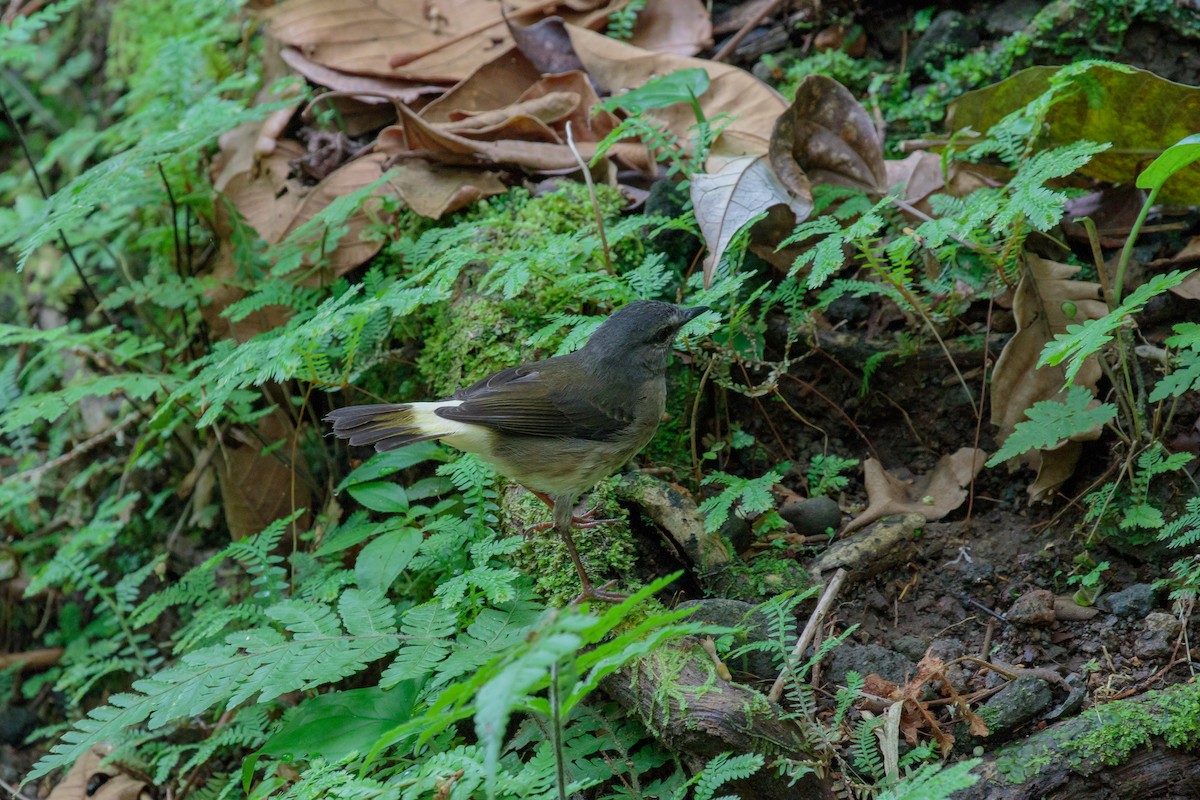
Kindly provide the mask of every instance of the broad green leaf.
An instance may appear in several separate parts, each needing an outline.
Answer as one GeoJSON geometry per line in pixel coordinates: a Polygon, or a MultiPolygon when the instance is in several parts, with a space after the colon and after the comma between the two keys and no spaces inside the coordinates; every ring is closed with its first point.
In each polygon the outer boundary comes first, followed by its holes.
{"type": "Polygon", "coordinates": [[[349,494],[362,505],[372,510],[387,513],[400,513],[408,510],[409,504],[407,494],[401,485],[386,480],[379,480],[351,485],[348,489],[349,494]]]}
{"type": "Polygon", "coordinates": [[[335,692],[308,699],[286,714],[280,727],[261,748],[243,761],[243,781],[247,791],[258,759],[265,755],[276,757],[285,762],[323,758],[329,761],[337,761],[352,753],[366,753],[382,734],[411,717],[418,693],[418,684],[413,681],[403,681],[387,691],[377,687],[335,692]]]}
{"type": "Polygon", "coordinates": [[[449,454],[434,441],[426,441],[374,455],[350,473],[337,487],[335,491],[340,492],[353,485],[378,480],[386,476],[428,460],[443,462],[449,460],[449,454]]]}
{"type": "Polygon", "coordinates": [[[1087,432],[1114,419],[1118,413],[1115,405],[1108,403],[1089,408],[1094,399],[1086,389],[1072,385],[1067,388],[1067,393],[1061,401],[1056,399],[1042,401],[1035,404],[1026,412],[1027,420],[1017,424],[999,451],[988,460],[986,466],[993,467],[1030,450],[1042,450],[1054,448],[1059,442],[1087,432]]]}
{"type": "Polygon", "coordinates": [[[355,563],[355,574],[360,587],[366,589],[375,588],[385,592],[407,566],[419,548],[423,539],[421,531],[415,528],[405,527],[379,536],[366,545],[359,554],[355,563]]]}
{"type": "MultiPolygon", "coordinates": [[[[1035,145],[1040,149],[1053,148],[1081,140],[1112,143],[1112,147],[1079,169],[1082,174],[1108,183],[1129,184],[1136,180],[1143,166],[1200,129],[1200,88],[1172,82],[1147,71],[1115,65],[1096,65],[1075,79],[1080,89],[1050,108],[1035,145]]],[[[1045,93],[1059,67],[1032,67],[992,86],[965,94],[952,103],[947,114],[947,126],[952,132],[970,128],[985,132],[1010,113],[1025,106],[1045,93]]],[[[1159,201],[1183,205],[1200,205],[1200,164],[1191,163],[1163,188],[1159,201]]]]}
{"type": "Polygon", "coordinates": [[[692,103],[707,91],[711,82],[707,72],[700,68],[691,68],[677,71],[648,81],[636,89],[607,98],[599,105],[609,111],[614,111],[619,108],[633,114],[642,114],[651,109],[663,108],[681,102],[692,103]]]}
{"type": "Polygon", "coordinates": [[[1200,158],[1200,134],[1191,134],[1168,148],[1139,175],[1136,182],[1137,188],[1150,189],[1161,189],[1168,179],[1200,158]]]}

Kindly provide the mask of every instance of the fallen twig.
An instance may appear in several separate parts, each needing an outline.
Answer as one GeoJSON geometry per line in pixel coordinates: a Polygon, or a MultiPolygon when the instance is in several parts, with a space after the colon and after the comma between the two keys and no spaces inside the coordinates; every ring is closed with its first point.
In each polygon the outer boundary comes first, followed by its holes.
{"type": "Polygon", "coordinates": [[[789,657],[788,662],[775,681],[768,695],[769,700],[778,702],[782,695],[787,674],[812,642],[821,623],[837,595],[848,573],[844,568],[838,568],[831,578],[820,598],[806,626],[789,657]]]}

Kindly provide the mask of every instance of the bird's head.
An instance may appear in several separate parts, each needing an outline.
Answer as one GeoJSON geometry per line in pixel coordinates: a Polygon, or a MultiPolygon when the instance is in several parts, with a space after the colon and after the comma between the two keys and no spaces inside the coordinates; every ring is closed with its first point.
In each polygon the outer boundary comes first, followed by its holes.
{"type": "Polygon", "coordinates": [[[703,306],[689,308],[658,301],[634,301],[615,311],[593,334],[585,348],[591,354],[608,361],[627,365],[627,369],[642,369],[659,373],[663,371],[676,336],[685,324],[709,309],[703,306]]]}

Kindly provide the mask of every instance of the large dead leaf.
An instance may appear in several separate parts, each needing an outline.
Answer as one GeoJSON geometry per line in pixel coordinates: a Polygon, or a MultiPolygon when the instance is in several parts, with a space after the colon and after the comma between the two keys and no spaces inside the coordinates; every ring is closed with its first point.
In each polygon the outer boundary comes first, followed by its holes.
{"type": "Polygon", "coordinates": [[[847,89],[838,82],[823,75],[808,75],[798,85],[794,101],[775,121],[769,145],[770,162],[776,174],[795,195],[811,200],[812,185],[818,182],[860,189],[876,195],[887,189],[887,174],[880,141],[869,114],[847,89]]]}
{"type": "MultiPolygon", "coordinates": [[[[1094,156],[1079,172],[1102,181],[1119,184],[1132,183],[1142,169],[1167,148],[1200,129],[1200,88],[1172,82],[1144,70],[1096,65],[1078,78],[1079,89],[1050,108],[1036,143],[1039,148],[1050,148],[1082,140],[1113,143],[1111,148],[1094,156]]],[[[1028,104],[1049,89],[1051,77],[1060,67],[1031,67],[993,86],[962,95],[949,106],[946,125],[952,132],[968,127],[983,133],[1008,114],[1028,104]]],[[[1160,202],[1184,205],[1200,205],[1200,161],[1178,172],[1164,186],[1159,197],[1160,202]]]]}
{"type": "MultiPolygon", "coordinates": [[[[1014,296],[1013,309],[1017,331],[1003,349],[993,372],[991,392],[991,422],[998,427],[997,441],[1003,443],[1033,404],[1059,396],[1065,383],[1065,368],[1061,366],[1036,366],[1044,345],[1071,325],[1102,317],[1109,310],[1102,298],[1100,284],[1072,279],[1081,268],[1046,260],[1031,254],[1026,259],[1025,269],[1014,296]]],[[[1032,499],[1042,499],[1072,474],[1081,449],[1079,442],[1099,436],[1098,428],[1052,450],[1026,454],[1019,457],[1039,474],[1028,490],[1032,499]]],[[[1100,365],[1093,356],[1085,361],[1074,382],[1094,393],[1101,373],[1100,365]]]]}
{"type": "Polygon", "coordinates": [[[465,78],[482,65],[513,46],[504,17],[525,26],[553,11],[573,24],[595,27],[604,23],[610,13],[626,4],[624,0],[590,2],[581,0],[560,4],[537,0],[511,0],[502,5],[491,0],[288,0],[266,12],[269,34],[313,62],[342,72],[448,86],[465,78]]]}
{"type": "Polygon", "coordinates": [[[296,47],[284,47],[280,56],[287,65],[313,84],[353,96],[364,103],[398,103],[411,104],[428,95],[439,95],[445,91],[444,85],[343,72],[309,59],[296,47]]]}
{"type": "MultiPolygon", "coordinates": [[[[575,50],[589,75],[602,92],[615,95],[637,88],[651,79],[683,69],[701,68],[705,70],[711,81],[709,89],[698,99],[706,117],[711,120],[720,115],[728,115],[730,119],[713,146],[707,171],[717,172],[729,158],[745,155],[761,155],[767,152],[770,131],[777,117],[787,106],[786,100],[777,92],[743,69],[711,61],[668,54],[657,54],[578,27],[567,26],[575,50]]],[[[647,112],[646,116],[667,126],[671,133],[684,139],[689,139],[696,121],[692,108],[687,103],[678,103],[668,107],[647,112]]]]}
{"type": "MultiPolygon", "coordinates": [[[[889,188],[898,186],[901,192],[900,197],[907,205],[927,215],[933,213],[928,198],[934,194],[944,194],[956,197],[964,197],[980,188],[1002,185],[1009,177],[1001,169],[955,161],[943,166],[942,156],[918,149],[903,160],[885,160],[886,184],[889,188]]],[[[909,214],[914,222],[925,221],[921,217],[909,214]]]]}
{"type": "Polygon", "coordinates": [[[707,7],[699,0],[657,0],[647,3],[639,13],[630,43],[645,50],[660,53],[684,56],[691,56],[711,46],[713,29],[707,7]]]}
{"type": "Polygon", "coordinates": [[[802,198],[791,193],[774,172],[765,156],[746,156],[728,161],[720,172],[713,174],[695,174],[691,180],[690,191],[697,220],[708,246],[709,252],[704,265],[706,283],[734,235],[752,219],[779,206],[791,212],[790,223],[784,226],[788,229],[808,217],[813,208],[811,194],[802,198]]]}
{"type": "Polygon", "coordinates": [[[909,482],[900,480],[887,473],[877,459],[867,459],[864,465],[864,478],[869,506],[846,526],[845,532],[853,531],[883,517],[896,514],[919,514],[929,521],[941,519],[961,505],[968,496],[967,488],[987,460],[987,453],[975,448],[962,448],[953,454],[942,457],[931,473],[909,482]]]}
{"type": "Polygon", "coordinates": [[[114,766],[101,766],[105,753],[98,747],[93,747],[78,759],[64,777],[48,795],[47,800],[137,800],[150,797],[149,786],[143,781],[137,780],[114,766]]]}
{"type": "MultiPolygon", "coordinates": [[[[293,474],[293,469],[276,457],[263,454],[263,448],[294,436],[294,427],[285,413],[277,407],[272,413],[259,420],[256,433],[231,429],[232,435],[227,436],[214,459],[221,488],[224,513],[231,538],[238,539],[257,533],[276,520],[290,515],[294,509],[308,509],[312,501],[309,486],[302,476],[293,474]]],[[[287,455],[292,449],[285,444],[278,452],[287,455]]]]}

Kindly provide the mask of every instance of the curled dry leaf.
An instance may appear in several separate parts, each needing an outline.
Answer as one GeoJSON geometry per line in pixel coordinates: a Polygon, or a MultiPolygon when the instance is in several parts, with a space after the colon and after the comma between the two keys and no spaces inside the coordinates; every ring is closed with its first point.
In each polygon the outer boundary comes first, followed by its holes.
{"type": "Polygon", "coordinates": [[[501,5],[490,0],[288,0],[266,12],[269,35],[300,52],[311,61],[347,73],[406,80],[421,83],[449,85],[468,77],[475,69],[513,46],[505,18],[527,25],[553,9],[574,25],[601,26],[612,12],[625,5],[624,0],[613,2],[577,0],[566,5],[538,0],[515,0],[501,5]]]}
{"type": "Polygon", "coordinates": [[[396,103],[411,104],[428,95],[439,95],[445,91],[445,85],[350,73],[329,67],[308,58],[296,47],[284,47],[280,54],[283,61],[297,73],[313,84],[352,96],[366,104],[383,104],[396,103]]]}
{"type": "MultiPolygon", "coordinates": [[[[941,156],[927,151],[915,151],[903,160],[885,160],[886,182],[887,187],[901,187],[901,198],[906,204],[927,215],[932,212],[928,197],[936,193],[945,194],[955,197],[963,197],[980,188],[1003,185],[1008,175],[1000,168],[956,162],[951,162],[944,173],[941,156]]],[[[920,217],[913,221],[924,221],[920,217]]]]}
{"type": "MultiPolygon", "coordinates": [[[[997,441],[1003,443],[1033,404],[1059,396],[1066,379],[1063,366],[1036,366],[1044,345],[1072,324],[1100,318],[1108,312],[1099,284],[1072,279],[1081,268],[1047,260],[1030,254],[1014,296],[1013,310],[1017,331],[1005,346],[996,364],[992,380],[992,423],[998,427],[997,441]]],[[[1038,472],[1035,481],[1027,490],[1032,500],[1043,499],[1072,475],[1081,450],[1081,441],[1096,438],[1101,431],[1097,428],[1052,450],[1024,454],[1020,459],[1038,472]]],[[[1094,393],[1101,371],[1095,356],[1085,361],[1074,382],[1094,393]]]]}
{"type": "Polygon", "coordinates": [[[988,455],[978,448],[962,448],[953,454],[941,457],[932,472],[909,483],[900,480],[887,473],[877,459],[867,459],[864,465],[865,486],[868,494],[868,508],[847,525],[845,531],[852,531],[883,517],[895,514],[919,514],[929,521],[941,519],[962,504],[967,497],[967,487],[982,468],[988,455]]]}
{"type": "Polygon", "coordinates": [[[706,284],[710,281],[713,270],[735,234],[753,219],[779,206],[791,211],[791,227],[807,218],[813,207],[810,193],[807,197],[796,196],[789,191],[772,169],[766,156],[742,156],[731,160],[717,174],[696,174],[691,180],[690,191],[697,220],[709,248],[704,267],[706,284]]]}
{"type": "Polygon", "coordinates": [[[101,766],[105,753],[98,747],[93,747],[78,759],[64,777],[48,795],[47,800],[137,800],[150,797],[149,787],[145,782],[135,779],[112,765],[101,766]]]}
{"type": "Polygon", "coordinates": [[[813,183],[826,183],[861,189],[873,194],[881,193],[887,189],[887,174],[880,141],[869,114],[847,89],[835,80],[822,75],[808,75],[798,86],[794,101],[776,120],[771,136],[769,150],[771,165],[784,184],[797,196],[810,198],[813,183]]]}

